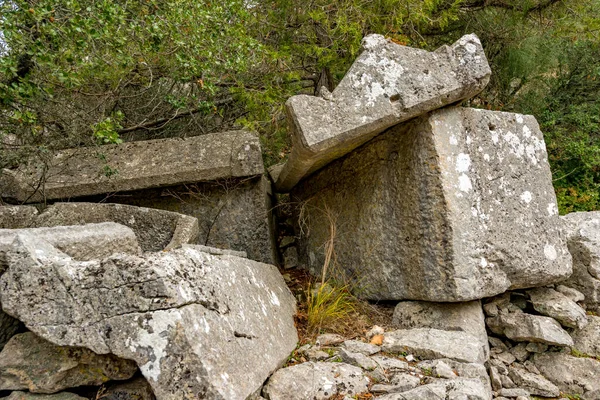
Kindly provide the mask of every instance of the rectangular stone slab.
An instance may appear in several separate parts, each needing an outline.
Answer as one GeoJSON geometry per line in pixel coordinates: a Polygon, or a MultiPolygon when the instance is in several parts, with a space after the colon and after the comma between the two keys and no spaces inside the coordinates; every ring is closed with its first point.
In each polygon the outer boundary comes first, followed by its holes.
{"type": "Polygon", "coordinates": [[[479,39],[472,34],[463,37],[451,46],[444,46],[433,52],[398,45],[380,35],[368,35],[363,41],[363,53],[359,56],[333,93],[326,93],[323,98],[304,95],[292,96],[286,104],[293,143],[293,148],[288,161],[279,175],[275,185],[277,191],[286,192],[292,189],[301,179],[336,159],[348,153],[386,129],[401,122],[430,111],[475,95],[481,91],[488,83],[491,72],[479,39]]]}
{"type": "Polygon", "coordinates": [[[41,188],[38,183],[43,173],[41,165],[24,166],[16,170],[3,170],[0,176],[0,191],[2,198],[23,203],[72,198],[101,194],[230,178],[260,175],[264,170],[259,139],[255,134],[245,131],[231,131],[184,138],[161,139],[85,148],[69,149],[58,152],[52,159],[48,169],[45,173],[46,178],[45,187],[41,188]],[[102,170],[107,166],[118,173],[108,176],[102,170]]]}
{"type": "Polygon", "coordinates": [[[337,278],[353,281],[361,297],[379,300],[467,301],[495,295],[510,289],[541,286],[562,280],[571,274],[571,260],[560,227],[556,200],[542,134],[534,117],[515,114],[464,108],[448,107],[391,129],[342,159],[336,161],[304,181],[292,191],[292,201],[302,205],[300,256],[313,272],[320,273],[323,263],[325,246],[330,234],[329,219],[336,222],[337,234],[334,243],[336,266],[330,265],[328,270],[337,272],[337,278]]]}

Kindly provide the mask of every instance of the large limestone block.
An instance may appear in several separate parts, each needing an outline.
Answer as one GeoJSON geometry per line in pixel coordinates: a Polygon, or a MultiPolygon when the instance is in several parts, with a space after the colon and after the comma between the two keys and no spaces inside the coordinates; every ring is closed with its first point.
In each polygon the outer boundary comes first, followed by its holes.
{"type": "Polygon", "coordinates": [[[78,225],[111,221],[127,226],[134,231],[143,251],[157,251],[174,248],[184,244],[194,243],[198,240],[199,230],[198,222],[196,218],[184,214],[157,209],[118,204],[102,203],[71,202],[69,203],[56,203],[48,208],[35,219],[34,225],[40,227],[47,227],[63,225],[78,225]]]}
{"type": "Polygon", "coordinates": [[[0,197],[19,202],[36,202],[49,200],[73,198],[92,195],[166,186],[212,180],[259,175],[264,172],[259,138],[253,133],[245,131],[231,131],[184,138],[150,140],[97,147],[69,149],[57,152],[47,166],[35,165],[24,165],[15,170],[4,169],[0,174],[0,197]],[[108,176],[103,173],[103,168],[107,165],[118,173],[108,176]],[[41,186],[37,184],[43,175],[46,179],[45,185],[41,186]]]}
{"type": "Polygon", "coordinates": [[[584,212],[572,213],[561,217],[568,242],[568,246],[573,258],[573,274],[563,284],[578,290],[585,295],[585,304],[587,309],[593,311],[600,311],[600,211],[584,212]]]}
{"type": "Polygon", "coordinates": [[[228,400],[245,399],[259,389],[267,377],[285,361],[297,343],[297,333],[294,325],[295,301],[276,267],[229,255],[212,255],[188,246],[167,252],[145,253],[143,257],[124,254],[115,255],[100,261],[78,262],[30,237],[19,235],[13,249],[9,254],[10,266],[0,279],[0,299],[5,310],[25,323],[32,332],[58,345],[86,347],[99,354],[111,354],[135,361],[150,383],[158,400],[178,400],[188,398],[228,400]]]}
{"type": "Polygon", "coordinates": [[[400,300],[404,299],[451,302],[472,300],[496,295],[509,289],[540,286],[562,280],[571,274],[571,258],[561,231],[544,141],[536,120],[531,116],[466,108],[448,107],[395,127],[343,158],[332,163],[297,186],[292,193],[292,201],[302,205],[299,220],[301,225],[300,256],[313,272],[319,273],[324,263],[324,250],[330,236],[330,222],[337,224],[334,248],[338,268],[329,267],[329,271],[340,271],[340,278],[355,282],[361,296],[371,299],[400,300]]]}
{"type": "Polygon", "coordinates": [[[351,151],[386,129],[401,122],[430,111],[475,95],[481,91],[488,82],[491,72],[479,39],[472,34],[463,37],[451,46],[444,46],[433,52],[398,45],[380,35],[369,35],[363,39],[363,51],[334,91],[322,98],[304,95],[292,96],[286,104],[292,133],[293,147],[288,161],[279,174],[275,186],[277,191],[289,191],[304,177],[351,151]]]}
{"type": "Polygon", "coordinates": [[[392,321],[392,325],[398,328],[404,329],[421,328],[431,328],[449,331],[463,331],[477,338],[486,356],[489,354],[489,349],[488,338],[485,325],[485,319],[480,301],[476,301],[461,303],[438,303],[418,301],[404,301],[397,304],[394,310],[392,321]]]}
{"type": "Polygon", "coordinates": [[[27,390],[34,393],[54,393],[71,388],[88,385],[97,386],[111,380],[125,380],[131,378],[137,370],[137,366],[133,361],[120,359],[112,355],[98,355],[87,349],[81,348],[57,346],[37,336],[30,331],[13,337],[4,348],[0,356],[0,390],[27,390]]]}
{"type": "Polygon", "coordinates": [[[18,235],[29,235],[45,241],[75,259],[83,261],[106,257],[114,253],[122,253],[139,254],[141,250],[134,233],[130,228],[113,222],[72,226],[59,226],[47,228],[7,229],[0,229],[0,274],[8,264],[7,253],[11,248],[14,241],[18,235]]]}
{"type": "Polygon", "coordinates": [[[572,395],[579,395],[582,400],[594,400],[600,398],[600,381],[598,378],[600,375],[600,362],[592,358],[584,358],[574,357],[566,353],[549,353],[535,354],[533,357],[533,363],[540,373],[553,383],[564,393],[572,395]]]}

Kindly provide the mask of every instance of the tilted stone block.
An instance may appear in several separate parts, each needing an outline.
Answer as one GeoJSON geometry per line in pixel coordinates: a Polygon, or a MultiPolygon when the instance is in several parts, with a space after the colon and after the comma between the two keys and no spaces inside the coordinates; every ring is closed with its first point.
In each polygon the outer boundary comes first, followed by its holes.
{"type": "Polygon", "coordinates": [[[142,256],[119,254],[100,261],[77,262],[41,241],[26,235],[19,235],[9,254],[10,266],[0,279],[0,299],[5,310],[25,323],[32,332],[56,345],[85,347],[99,354],[109,354],[135,361],[152,387],[157,398],[163,400],[198,399],[245,400],[260,389],[268,376],[284,362],[295,347],[298,339],[293,317],[296,311],[294,298],[276,267],[230,255],[213,255],[199,251],[191,246],[160,253],[146,253],[142,256]]]}
{"type": "Polygon", "coordinates": [[[445,301],[464,301],[493,296],[509,289],[540,286],[559,281],[571,275],[571,261],[562,232],[543,137],[533,116],[454,107],[448,107],[393,128],[342,159],[336,161],[299,184],[292,193],[292,202],[302,205],[300,256],[314,273],[321,271],[327,242],[330,236],[330,221],[337,226],[334,248],[337,266],[329,265],[329,271],[337,271],[340,278],[354,282],[360,295],[368,299],[445,301]]]}
{"type": "Polygon", "coordinates": [[[68,149],[58,152],[50,161],[47,169],[40,165],[24,165],[15,170],[4,169],[0,174],[0,193],[3,198],[19,202],[36,202],[48,200],[74,198],[93,195],[175,185],[220,179],[261,175],[264,171],[259,140],[255,134],[245,131],[232,131],[185,138],[151,140],[96,147],[68,149]],[[104,174],[103,170],[107,165],[114,174],[104,174]],[[46,178],[44,186],[39,184],[42,175],[46,178]]]}
{"type": "Polygon", "coordinates": [[[289,191],[304,177],[351,151],[391,126],[427,112],[475,95],[486,86],[491,72],[479,39],[473,34],[465,36],[451,46],[444,46],[433,52],[398,45],[380,35],[368,35],[363,41],[363,51],[334,91],[323,98],[304,95],[292,96],[286,104],[292,133],[293,147],[288,162],[277,175],[275,190],[283,192],[289,191]]]}

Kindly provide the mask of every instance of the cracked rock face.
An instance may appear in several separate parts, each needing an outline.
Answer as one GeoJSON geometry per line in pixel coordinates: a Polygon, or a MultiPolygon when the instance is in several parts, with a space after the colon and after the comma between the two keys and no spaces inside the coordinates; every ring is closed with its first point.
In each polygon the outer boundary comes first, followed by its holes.
{"type": "Polygon", "coordinates": [[[198,399],[245,399],[259,389],[264,381],[287,357],[297,343],[297,334],[293,321],[295,302],[277,269],[273,266],[229,255],[213,255],[199,251],[192,246],[162,253],[147,253],[143,256],[120,254],[98,261],[79,262],[28,236],[19,235],[8,255],[9,268],[0,279],[0,297],[5,310],[25,323],[30,330],[57,345],[85,347],[99,354],[111,354],[135,361],[150,384],[159,400],[198,399]]]}
{"type": "Polygon", "coordinates": [[[351,151],[384,130],[403,121],[477,94],[487,85],[491,71],[478,37],[472,34],[464,36],[451,46],[444,46],[433,52],[398,45],[380,35],[369,35],[363,39],[363,52],[357,59],[335,90],[322,98],[304,95],[292,96],[286,104],[292,130],[293,148],[288,161],[279,174],[275,186],[278,191],[289,191],[304,177],[351,151]]]}
{"type": "Polygon", "coordinates": [[[302,221],[308,228],[299,240],[299,256],[312,272],[319,273],[324,261],[323,247],[329,238],[330,230],[324,210],[337,221],[335,252],[344,281],[355,280],[359,296],[374,300],[421,300],[437,302],[468,301],[496,295],[511,289],[535,287],[561,281],[572,273],[571,260],[561,227],[543,136],[534,117],[517,114],[456,107],[447,107],[392,128],[340,160],[335,161],[298,184],[292,192],[292,201],[303,205],[302,221]]]}

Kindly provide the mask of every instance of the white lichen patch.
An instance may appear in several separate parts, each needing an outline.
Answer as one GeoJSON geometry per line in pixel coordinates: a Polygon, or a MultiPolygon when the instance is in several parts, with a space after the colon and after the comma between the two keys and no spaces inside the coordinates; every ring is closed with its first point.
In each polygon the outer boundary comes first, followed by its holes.
{"type": "MultiPolygon", "coordinates": [[[[452,145],[458,145],[458,141],[455,135],[451,135],[449,139],[449,143],[452,145]]],[[[435,122],[437,123],[438,121],[436,120],[435,122]]]]}
{"type": "Polygon", "coordinates": [[[463,174],[459,176],[459,190],[466,193],[472,190],[472,184],[470,179],[467,175],[463,173],[463,174]]]}
{"type": "Polygon", "coordinates": [[[456,165],[456,170],[459,172],[466,172],[468,171],[471,164],[471,160],[469,154],[461,153],[457,156],[456,165]]]}
{"type": "Polygon", "coordinates": [[[510,149],[510,153],[515,155],[520,158],[522,158],[525,152],[525,148],[519,137],[512,132],[508,131],[503,137],[504,141],[508,144],[510,149]]]}
{"type": "Polygon", "coordinates": [[[471,53],[471,54],[476,52],[477,50],[477,46],[476,46],[472,43],[468,43],[465,46],[465,50],[466,48],[467,52],[471,53]]]}
{"type": "Polygon", "coordinates": [[[520,199],[524,202],[528,204],[532,201],[533,197],[532,193],[528,191],[526,191],[521,194],[520,199]]]}
{"type": "Polygon", "coordinates": [[[522,124],[524,122],[523,117],[524,116],[520,114],[516,114],[516,119],[517,123],[522,124]]]}
{"type": "Polygon", "coordinates": [[[544,247],[544,254],[547,259],[553,261],[557,259],[557,252],[554,246],[550,244],[546,244],[544,247]]]}
{"type": "Polygon", "coordinates": [[[558,209],[556,204],[554,203],[549,203],[547,209],[548,215],[551,216],[558,215],[558,209]]]}
{"type": "Polygon", "coordinates": [[[145,377],[152,380],[157,381],[161,372],[161,363],[166,354],[166,349],[169,343],[169,331],[174,328],[178,321],[182,320],[181,313],[177,310],[170,310],[166,311],[157,311],[152,314],[152,319],[146,320],[144,328],[140,330],[137,339],[132,341],[129,349],[135,353],[139,349],[142,351],[151,351],[154,357],[149,357],[149,362],[139,367],[145,377]]]}
{"type": "Polygon", "coordinates": [[[483,268],[489,267],[487,266],[489,265],[487,260],[483,257],[480,260],[480,266],[483,268]]]}

